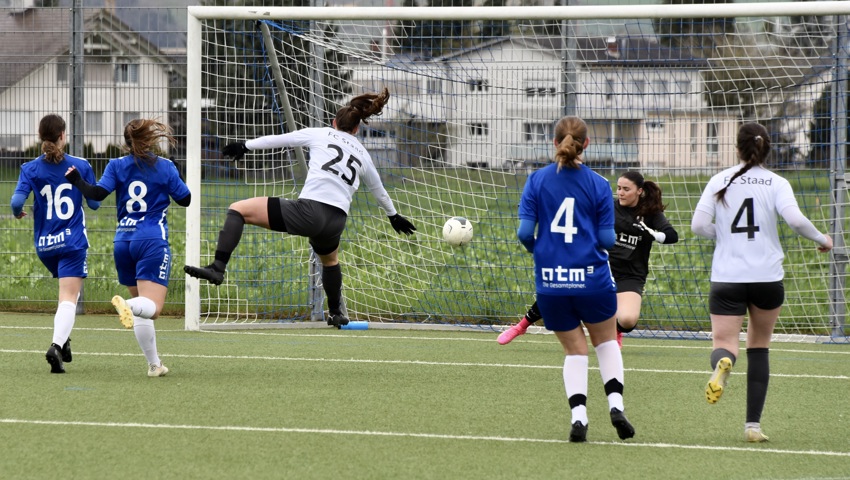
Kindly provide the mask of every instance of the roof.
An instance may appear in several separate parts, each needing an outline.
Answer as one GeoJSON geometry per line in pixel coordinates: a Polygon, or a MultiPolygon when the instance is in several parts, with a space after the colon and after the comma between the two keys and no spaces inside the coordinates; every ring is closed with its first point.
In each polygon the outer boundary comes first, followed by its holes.
{"type": "MultiPolygon", "coordinates": [[[[641,36],[607,37],[579,37],[575,39],[575,57],[578,62],[586,64],[616,66],[651,66],[655,65],[702,66],[708,65],[705,58],[695,58],[689,50],[660,45],[655,36],[641,36]]],[[[506,43],[517,43],[527,48],[535,48],[550,53],[557,59],[565,46],[566,39],[558,36],[514,37],[506,36],[488,40],[465,49],[456,51],[432,60],[437,61],[449,60],[506,43]]]]}
{"type": "MultiPolygon", "coordinates": [[[[67,8],[33,8],[21,13],[10,13],[0,12],[0,93],[11,87],[55,57],[69,54],[71,38],[71,11],[67,8]]],[[[82,10],[86,40],[90,42],[95,36],[100,41],[108,44],[110,48],[120,50],[123,55],[132,56],[143,55],[151,57],[172,69],[175,65],[152,44],[107,10],[86,8],[82,10]]]]}

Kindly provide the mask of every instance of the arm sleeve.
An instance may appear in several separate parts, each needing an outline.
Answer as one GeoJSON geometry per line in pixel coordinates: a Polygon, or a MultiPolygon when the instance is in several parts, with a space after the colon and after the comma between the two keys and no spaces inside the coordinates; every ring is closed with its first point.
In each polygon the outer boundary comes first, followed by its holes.
{"type": "Polygon", "coordinates": [[[375,167],[370,158],[365,164],[361,174],[363,182],[381,207],[385,212],[387,216],[393,216],[397,214],[393,202],[385,188],[375,167]]]}
{"type": "Polygon", "coordinates": [[[279,135],[272,135],[260,137],[255,139],[246,141],[245,146],[250,150],[277,148],[300,146],[307,146],[311,136],[302,130],[279,135]]]}
{"type": "Polygon", "coordinates": [[[16,217],[20,215],[23,209],[27,196],[20,193],[14,193],[11,198],[11,207],[13,213],[16,217]]]}
{"type": "Polygon", "coordinates": [[[672,244],[677,243],[679,238],[677,232],[663,213],[658,213],[653,219],[652,225],[650,227],[659,232],[664,234],[665,238],[661,243],[666,244],[672,244]]]}
{"type": "Polygon", "coordinates": [[[712,239],[716,239],[716,232],[714,223],[712,222],[713,216],[698,208],[695,212],[692,219],[691,228],[692,232],[700,236],[712,239]]]}
{"type": "Polygon", "coordinates": [[[615,231],[613,227],[608,227],[606,228],[600,228],[598,232],[599,243],[601,247],[607,250],[613,247],[616,241],[616,235],[615,231]]]}
{"type": "Polygon", "coordinates": [[[81,191],[83,195],[87,199],[98,201],[98,202],[103,200],[110,194],[107,190],[100,186],[92,185],[84,180],[79,176],[72,184],[81,191]]]}
{"type": "Polygon", "coordinates": [[[780,212],[780,214],[792,230],[804,237],[815,242],[819,245],[823,245],[826,241],[825,235],[821,233],[801,211],[797,205],[789,205],[780,212]]]}
{"type": "Polygon", "coordinates": [[[517,231],[517,237],[524,246],[528,252],[533,253],[535,241],[535,235],[536,222],[528,219],[521,219],[519,227],[517,231]]]}
{"type": "Polygon", "coordinates": [[[175,202],[180,206],[184,207],[188,207],[191,203],[191,194],[188,194],[184,197],[179,199],[175,199],[175,202]]]}

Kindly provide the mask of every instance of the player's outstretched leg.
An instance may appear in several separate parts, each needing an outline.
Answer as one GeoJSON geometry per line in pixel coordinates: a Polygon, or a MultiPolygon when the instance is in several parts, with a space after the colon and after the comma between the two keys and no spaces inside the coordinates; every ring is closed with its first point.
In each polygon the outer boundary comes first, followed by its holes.
{"type": "Polygon", "coordinates": [[[615,428],[620,439],[625,440],[634,437],[635,433],[634,429],[622,411],[616,408],[610,409],[610,416],[612,424],[615,428]]]}
{"type": "Polygon", "coordinates": [[[132,310],[127,304],[124,298],[118,295],[117,295],[112,298],[111,303],[115,308],[119,316],[121,323],[125,328],[130,329],[134,327],[134,316],[132,310]]]}
{"type": "Polygon", "coordinates": [[[526,317],[522,317],[524,318],[518,323],[512,326],[504,331],[498,336],[497,341],[500,345],[505,345],[509,343],[518,336],[522,335],[526,333],[527,329],[531,324],[526,317]]]}
{"type": "Polygon", "coordinates": [[[722,357],[717,363],[714,371],[706,386],[705,390],[706,398],[709,404],[714,404],[718,402],[722,394],[733,365],[732,359],[728,357],[722,357]]]}
{"type": "Polygon", "coordinates": [[[58,374],[64,374],[65,372],[61,354],[61,347],[55,344],[51,344],[49,348],[46,353],[46,361],[50,364],[51,368],[51,373],[58,374]]]}
{"type": "Polygon", "coordinates": [[[184,272],[193,277],[205,280],[214,285],[221,285],[223,282],[225,272],[220,270],[213,264],[204,267],[184,266],[184,272]]]}

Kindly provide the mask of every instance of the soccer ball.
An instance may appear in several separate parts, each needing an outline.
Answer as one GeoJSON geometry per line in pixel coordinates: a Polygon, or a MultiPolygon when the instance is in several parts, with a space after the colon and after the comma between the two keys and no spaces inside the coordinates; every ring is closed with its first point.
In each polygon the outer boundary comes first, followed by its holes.
{"type": "Polygon", "coordinates": [[[448,244],[454,247],[459,247],[465,245],[471,241],[473,234],[473,226],[470,221],[463,217],[452,217],[445,222],[443,229],[443,238],[448,244]]]}

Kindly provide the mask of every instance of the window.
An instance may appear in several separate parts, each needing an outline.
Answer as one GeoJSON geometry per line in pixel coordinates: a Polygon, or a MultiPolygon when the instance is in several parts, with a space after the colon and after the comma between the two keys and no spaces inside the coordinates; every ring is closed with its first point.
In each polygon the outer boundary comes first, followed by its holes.
{"type": "Polygon", "coordinates": [[[91,134],[103,133],[103,112],[85,112],[84,117],[85,123],[86,133],[93,133],[91,134]]]}
{"type": "Polygon", "coordinates": [[[547,143],[554,138],[554,131],[552,123],[523,123],[523,129],[524,141],[528,143],[547,143]]]}
{"type": "Polygon", "coordinates": [[[123,129],[130,121],[141,118],[141,116],[140,112],[124,112],[123,115],[123,122],[121,126],[121,130],[123,133],[123,129]]]}
{"type": "Polygon", "coordinates": [[[657,95],[667,95],[667,82],[662,79],[657,79],[653,81],[653,93],[657,95]]]}
{"type": "Polygon", "coordinates": [[[69,81],[69,61],[68,57],[63,57],[59,56],[56,61],[57,73],[57,82],[65,83],[69,81]]]}
{"type": "Polygon", "coordinates": [[[469,79],[469,87],[470,91],[489,91],[489,81],[485,79],[469,79]]]}
{"type": "Polygon", "coordinates": [[[640,94],[645,94],[646,92],[646,86],[647,84],[645,80],[641,79],[634,81],[635,91],[635,93],[640,94]]]}
{"type": "Polygon", "coordinates": [[[360,132],[363,138],[386,138],[392,134],[386,130],[376,128],[368,127],[364,127],[366,128],[361,128],[360,132]]]}
{"type": "Polygon", "coordinates": [[[706,149],[708,155],[715,156],[719,154],[718,129],[717,123],[707,123],[707,130],[706,149]]]}
{"type": "Polygon", "coordinates": [[[531,80],[524,82],[524,89],[525,93],[528,98],[554,96],[557,94],[557,89],[553,82],[544,80],[531,80]]]}
{"type": "Polygon", "coordinates": [[[15,135],[0,135],[0,151],[6,150],[17,151],[21,151],[21,136],[15,135]]]}
{"type": "Polygon", "coordinates": [[[699,128],[699,124],[694,122],[690,124],[690,153],[692,157],[696,156],[698,152],[698,142],[699,128]]]}
{"type": "Polygon", "coordinates": [[[677,89],[678,93],[682,94],[686,94],[690,93],[690,80],[688,79],[679,79],[676,81],[677,85],[677,89]]]}
{"type": "Polygon", "coordinates": [[[651,120],[646,122],[646,127],[648,131],[663,131],[664,127],[664,123],[662,121],[658,120],[651,120]]]}
{"type": "Polygon", "coordinates": [[[611,99],[615,92],[615,83],[614,79],[610,77],[606,77],[605,82],[604,89],[604,93],[607,99],[611,99]]]}
{"type": "MultiPolygon", "coordinates": [[[[442,93],[442,80],[435,78],[428,78],[426,84],[427,94],[438,94],[442,93]]],[[[380,91],[379,89],[375,91],[380,91]]]]}
{"type": "Polygon", "coordinates": [[[115,83],[123,83],[134,84],[138,83],[138,69],[139,65],[134,63],[116,63],[115,68],[114,79],[115,83]]]}
{"type": "Polygon", "coordinates": [[[489,134],[489,123],[470,123],[469,128],[470,134],[474,136],[485,136],[489,134]]]}

